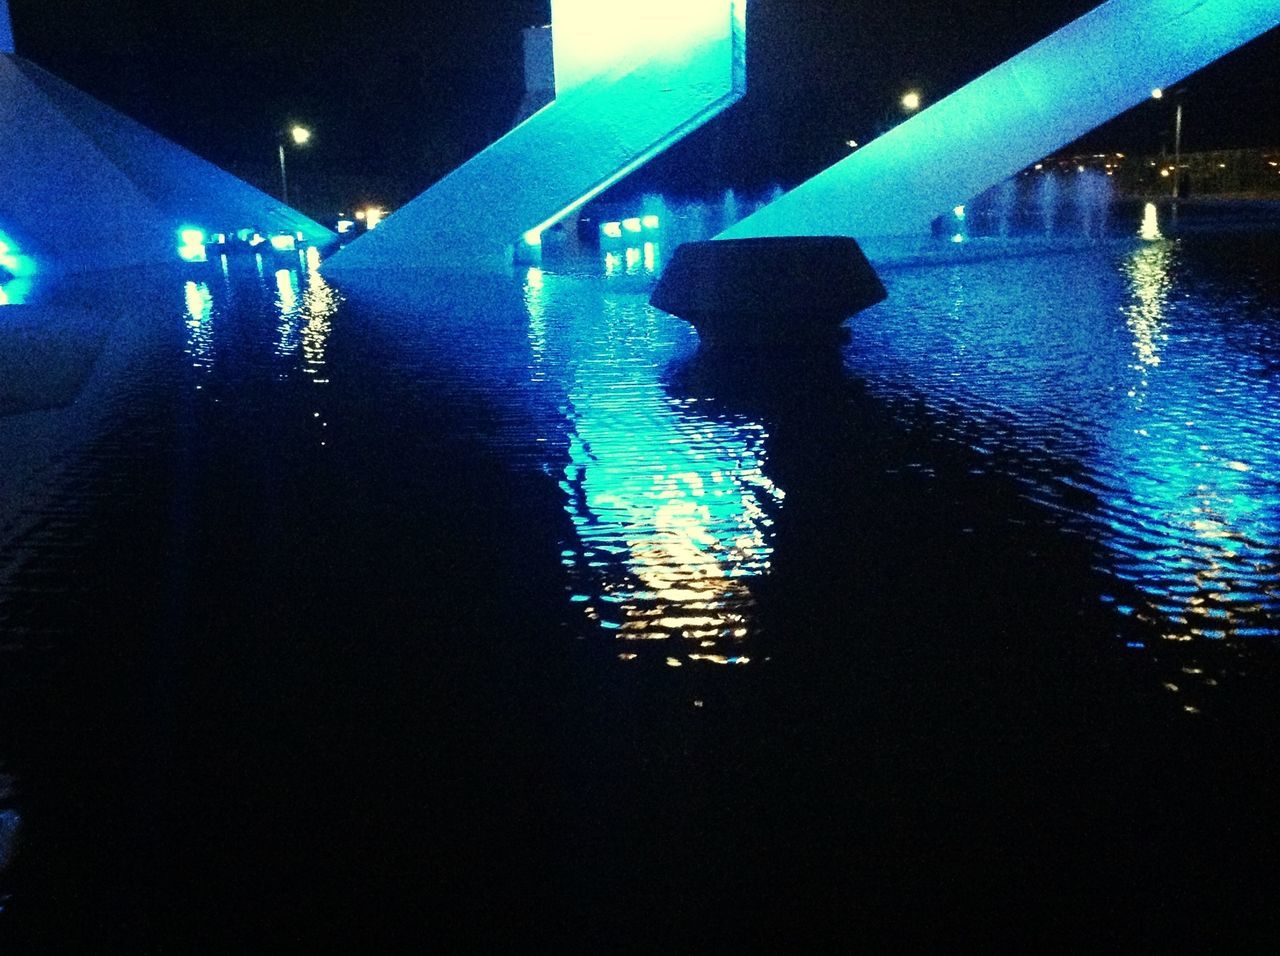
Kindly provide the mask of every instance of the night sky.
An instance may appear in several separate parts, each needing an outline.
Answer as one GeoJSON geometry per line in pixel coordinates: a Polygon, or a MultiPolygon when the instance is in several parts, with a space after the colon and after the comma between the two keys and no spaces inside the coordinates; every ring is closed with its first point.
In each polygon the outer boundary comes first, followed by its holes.
{"type": "MultiPolygon", "coordinates": [[[[298,174],[326,184],[326,194],[398,203],[406,200],[510,127],[521,93],[520,28],[548,21],[550,0],[190,0],[10,0],[19,52],[167,136],[260,185],[271,185],[277,131],[292,120],[306,122],[317,132],[314,147],[297,157],[298,174]]],[[[846,154],[850,137],[864,143],[893,113],[899,95],[910,86],[935,100],[1095,6],[1094,0],[752,0],[750,11],[750,93],[745,101],[632,178],[629,189],[656,183],[690,193],[732,184],[749,189],[798,182],[846,154]]],[[[1274,31],[1198,74],[1186,86],[1185,149],[1280,145],[1280,31],[1274,31]]],[[[1156,152],[1171,128],[1171,106],[1152,101],[1091,135],[1083,145],[1156,152]]]]}

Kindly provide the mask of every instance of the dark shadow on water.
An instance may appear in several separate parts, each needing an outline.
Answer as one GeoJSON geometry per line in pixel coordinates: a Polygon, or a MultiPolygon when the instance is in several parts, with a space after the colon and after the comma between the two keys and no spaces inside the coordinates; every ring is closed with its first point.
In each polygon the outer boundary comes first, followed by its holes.
{"type": "MultiPolygon", "coordinates": [[[[274,359],[244,344],[275,343],[279,315],[245,289],[216,378],[182,360],[145,363],[48,524],[4,611],[10,634],[39,623],[50,647],[12,652],[0,677],[0,722],[15,729],[5,754],[27,830],[11,875],[13,951],[211,949],[523,945],[543,939],[577,948],[683,948],[857,938],[1147,940],[1170,928],[1247,934],[1246,921],[1216,922],[1234,912],[1271,920],[1269,883],[1248,881],[1245,866],[1276,858],[1272,795],[1253,775],[1275,764],[1274,719],[1253,729],[1190,721],[1116,650],[1112,623],[1098,611],[1089,542],[1060,533],[1033,504],[925,423],[902,425],[848,368],[839,343],[786,356],[694,356],[664,372],[665,390],[764,423],[767,476],[787,493],[774,518],[771,570],[754,583],[763,659],[741,668],[622,667],[583,632],[568,604],[559,547],[574,534],[564,506],[561,393],[529,376],[534,353],[509,290],[496,292],[486,333],[399,290],[396,301],[353,301],[326,344],[327,387],[281,382],[274,359]],[[540,457],[525,459],[528,434],[550,439],[540,457]]],[[[159,353],[183,356],[185,324],[156,332],[159,353]]]]}
{"type": "MultiPolygon", "coordinates": [[[[1128,658],[1113,621],[1098,605],[1097,594],[1106,587],[1089,540],[1066,534],[1012,482],[980,468],[982,460],[927,426],[895,424],[833,349],[748,357],[700,352],[667,372],[669,385],[680,396],[714,397],[721,406],[761,418],[769,432],[768,474],[787,494],[777,519],[772,572],[755,586],[768,670],[745,714],[738,699],[721,702],[751,733],[727,735],[726,767],[758,767],[756,820],[769,820],[784,851],[767,866],[770,887],[795,881],[813,893],[797,907],[816,921],[841,910],[875,922],[909,895],[942,923],[982,924],[993,939],[1020,923],[1088,937],[1093,932],[1067,914],[1084,912],[1099,931],[1117,895],[1164,926],[1189,899],[1213,913],[1231,912],[1250,891],[1234,855],[1271,858],[1277,847],[1273,815],[1263,811],[1249,769],[1264,751],[1228,728],[1257,727],[1261,699],[1197,724],[1150,679],[1145,663],[1128,658]],[[1240,837],[1258,811],[1269,819],[1264,831],[1240,837]],[[792,721],[789,727],[757,724],[763,714],[792,721]],[[1221,872],[1231,887],[1212,885],[1221,872]],[[862,860],[847,871],[837,861],[862,860]]],[[[769,893],[760,883],[745,895],[769,893]]]]}

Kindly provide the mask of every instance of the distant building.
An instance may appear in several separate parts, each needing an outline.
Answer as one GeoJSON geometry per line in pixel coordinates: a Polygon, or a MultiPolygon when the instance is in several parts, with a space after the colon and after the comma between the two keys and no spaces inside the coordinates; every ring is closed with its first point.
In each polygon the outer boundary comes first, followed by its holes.
{"type": "MultiPolygon", "coordinates": [[[[1180,170],[1180,194],[1184,197],[1253,198],[1280,198],[1280,147],[1265,149],[1216,150],[1181,154],[1178,161],[1180,170]]],[[[1023,173],[1029,176],[1047,171],[1063,175],[1090,170],[1103,172],[1114,179],[1116,195],[1132,197],[1157,197],[1171,194],[1175,160],[1171,154],[1139,155],[1115,152],[1053,156],[1045,158],[1023,173]]]]}

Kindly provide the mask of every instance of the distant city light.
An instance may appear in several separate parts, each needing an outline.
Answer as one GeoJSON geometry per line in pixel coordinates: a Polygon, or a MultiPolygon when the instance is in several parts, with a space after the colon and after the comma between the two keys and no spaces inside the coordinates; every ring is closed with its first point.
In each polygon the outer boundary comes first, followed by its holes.
{"type": "Polygon", "coordinates": [[[963,205],[957,205],[953,210],[954,217],[959,220],[964,220],[966,216],[966,207],[963,205]]]}
{"type": "Polygon", "coordinates": [[[300,146],[308,143],[312,137],[311,131],[303,126],[296,125],[291,128],[290,133],[292,139],[295,144],[300,146]]]}
{"type": "Polygon", "coordinates": [[[607,222],[601,225],[601,231],[603,235],[609,238],[617,239],[622,237],[622,223],[618,222],[607,222]]]}
{"type": "Polygon", "coordinates": [[[921,95],[916,91],[910,91],[903,95],[901,102],[902,108],[909,112],[915,112],[921,107],[921,95]]]}
{"type": "Polygon", "coordinates": [[[36,263],[32,258],[23,254],[16,241],[0,230],[0,305],[14,305],[23,303],[30,291],[36,269],[36,263]]]}
{"type": "Polygon", "coordinates": [[[281,252],[292,251],[296,248],[296,238],[292,235],[276,235],[271,237],[270,243],[274,249],[281,252]]]}
{"type": "Polygon", "coordinates": [[[0,239],[0,267],[13,275],[19,274],[19,263],[13,247],[4,239],[0,239]]]}
{"type": "Polygon", "coordinates": [[[336,225],[337,231],[340,235],[348,233],[355,225],[354,221],[346,219],[339,219],[336,225]]]}
{"type": "Polygon", "coordinates": [[[195,263],[207,261],[206,246],[206,233],[202,229],[191,226],[184,226],[178,230],[179,245],[177,251],[180,258],[185,261],[195,263]]]}
{"type": "Polygon", "coordinates": [[[964,235],[960,233],[957,233],[952,236],[951,242],[956,243],[963,243],[965,239],[964,235]]]}
{"type": "Polygon", "coordinates": [[[647,215],[642,218],[642,225],[647,229],[656,229],[660,227],[660,218],[656,215],[647,215]]]}
{"type": "Polygon", "coordinates": [[[376,228],[382,222],[386,215],[385,210],[375,207],[370,207],[364,211],[363,218],[366,224],[367,229],[372,230],[376,228]]]}
{"type": "Polygon", "coordinates": [[[1151,98],[1158,100],[1163,98],[1164,94],[1163,90],[1160,88],[1153,88],[1151,91],[1151,98]]]}
{"type": "Polygon", "coordinates": [[[629,232],[636,233],[640,232],[642,228],[642,223],[640,217],[633,217],[623,220],[621,224],[624,229],[629,232]]]}
{"type": "Polygon", "coordinates": [[[1166,178],[1170,176],[1170,172],[1168,168],[1161,168],[1160,173],[1161,177],[1166,178]]]}

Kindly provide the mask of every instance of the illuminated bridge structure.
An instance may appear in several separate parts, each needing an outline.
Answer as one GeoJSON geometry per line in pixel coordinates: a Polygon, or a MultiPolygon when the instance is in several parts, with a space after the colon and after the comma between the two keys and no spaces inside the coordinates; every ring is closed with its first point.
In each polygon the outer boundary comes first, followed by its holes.
{"type": "Polygon", "coordinates": [[[538,246],[542,232],[740,99],[745,92],[745,0],[552,0],[552,37],[556,99],[328,261],[324,269],[345,276],[353,270],[425,267],[484,272],[509,270],[519,244],[538,246]]]}
{"type": "Polygon", "coordinates": [[[932,220],[1150,97],[1153,89],[1170,86],[1280,23],[1280,3],[1275,0],[1110,0],[926,109],[716,237],[720,239],[821,235],[853,237],[866,244],[874,259],[876,238],[927,234],[932,220]]]}
{"type": "Polygon", "coordinates": [[[252,229],[266,235],[289,233],[319,245],[333,240],[335,235],[310,219],[103,104],[15,53],[7,0],[0,0],[0,258],[23,263],[22,272],[77,273],[178,261],[185,236],[252,229]]]}
{"type": "Polygon", "coordinates": [[[15,52],[14,41],[8,5],[8,0],[0,0],[0,54],[11,54],[15,52]]]}

